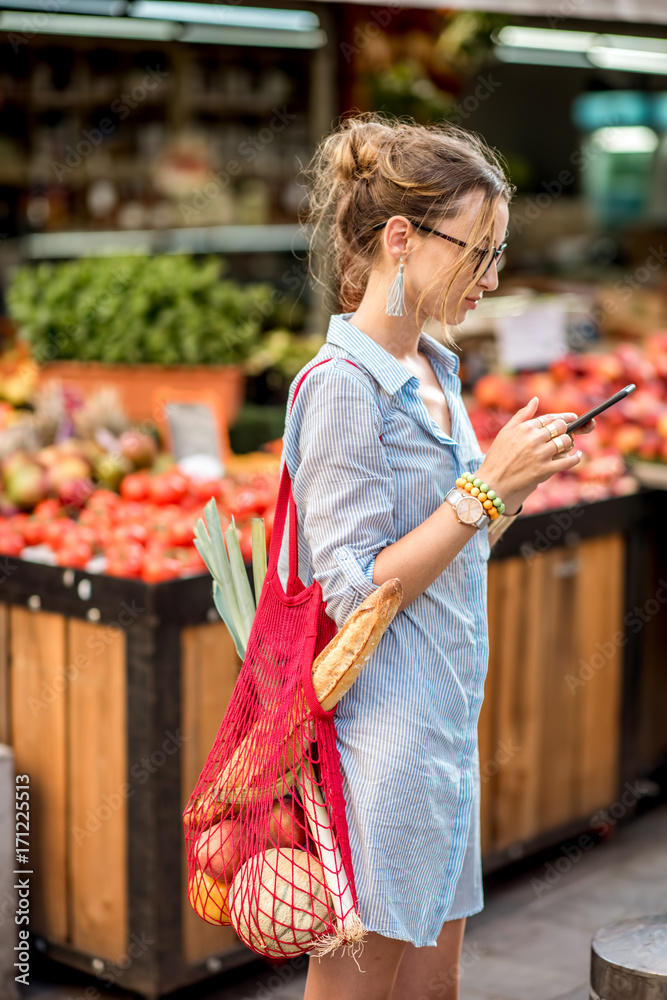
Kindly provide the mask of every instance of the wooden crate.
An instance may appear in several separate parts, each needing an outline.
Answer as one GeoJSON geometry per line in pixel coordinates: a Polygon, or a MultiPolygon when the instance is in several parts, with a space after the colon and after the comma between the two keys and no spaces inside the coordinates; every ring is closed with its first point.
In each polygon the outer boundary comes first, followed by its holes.
{"type": "Polygon", "coordinates": [[[240,664],[227,628],[211,613],[210,580],[205,577],[154,586],[17,563],[5,591],[16,602],[0,604],[0,735],[14,746],[17,771],[31,776],[31,928],[38,946],[50,956],[147,997],[155,997],[255,958],[230,929],[205,924],[189,906],[181,813],[200,772],[227,705],[240,664]],[[91,582],[90,598],[82,601],[76,594],[82,580],[91,582]]]}
{"type": "MultiPolygon", "coordinates": [[[[255,958],[229,929],[206,925],[187,904],[182,811],[210,748],[240,668],[231,639],[211,605],[210,582],[206,576],[151,585],[8,560],[0,600],[0,739],[13,744],[18,772],[31,775],[32,928],[38,946],[50,956],[147,997],[156,997],[255,958]]],[[[638,728],[647,702],[641,668],[646,629],[571,694],[565,681],[614,634],[628,602],[631,608],[647,587],[641,561],[629,573],[627,556],[647,548],[652,493],[590,505],[567,527],[552,514],[522,519],[495,547],[489,569],[490,664],[479,726],[484,864],[493,868],[568,828],[584,831],[593,811],[615,802],[626,774],[636,774],[638,728]]]]}
{"type": "Polygon", "coordinates": [[[622,645],[615,644],[612,637],[623,629],[624,599],[624,542],[620,532],[582,541],[573,547],[555,547],[528,560],[520,555],[491,563],[489,572],[490,657],[484,701],[479,720],[480,768],[482,779],[482,848],[485,856],[525,843],[575,820],[584,820],[615,799],[618,787],[621,740],[622,645]]]}

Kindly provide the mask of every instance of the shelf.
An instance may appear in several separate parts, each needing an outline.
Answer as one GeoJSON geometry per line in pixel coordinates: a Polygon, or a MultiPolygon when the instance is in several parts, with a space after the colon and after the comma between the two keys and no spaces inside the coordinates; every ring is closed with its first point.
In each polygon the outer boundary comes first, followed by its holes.
{"type": "Polygon", "coordinates": [[[274,224],[270,225],[238,225],[156,230],[131,230],[60,232],[34,234],[5,242],[5,247],[15,246],[22,258],[35,260],[77,257],[85,254],[99,256],[128,251],[134,253],[208,253],[212,252],[235,253],[280,252],[306,249],[308,245],[307,236],[298,224],[274,224]]]}
{"type": "Polygon", "coordinates": [[[242,102],[229,100],[223,93],[214,94],[199,94],[185,95],[183,101],[184,110],[191,113],[200,112],[214,113],[222,115],[253,116],[264,117],[275,113],[275,108],[284,105],[287,98],[281,97],[276,97],[272,99],[260,98],[253,100],[246,97],[242,102]]]}

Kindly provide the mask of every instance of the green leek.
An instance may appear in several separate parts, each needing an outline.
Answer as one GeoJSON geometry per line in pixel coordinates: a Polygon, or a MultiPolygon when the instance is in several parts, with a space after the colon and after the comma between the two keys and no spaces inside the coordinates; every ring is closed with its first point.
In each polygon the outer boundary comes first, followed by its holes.
{"type": "Polygon", "coordinates": [[[252,546],[253,578],[256,604],[258,605],[262,588],[267,571],[266,536],[263,518],[253,518],[252,523],[252,546]]]}

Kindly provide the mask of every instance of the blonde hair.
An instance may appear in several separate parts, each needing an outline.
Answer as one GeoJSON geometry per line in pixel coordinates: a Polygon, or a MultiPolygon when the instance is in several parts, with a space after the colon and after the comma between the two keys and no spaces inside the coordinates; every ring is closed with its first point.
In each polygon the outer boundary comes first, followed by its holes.
{"type": "MultiPolygon", "coordinates": [[[[341,119],[335,130],[321,141],[304,172],[310,191],[308,207],[301,220],[312,228],[309,256],[310,271],[316,283],[329,287],[329,276],[333,279],[339,304],[348,313],[359,306],[382,242],[382,231],[373,228],[397,214],[433,227],[443,218],[455,218],[471,193],[483,192],[482,210],[455,267],[445,292],[440,320],[444,331],[447,298],[457,277],[470,263],[476,248],[493,244],[496,211],[501,201],[510,202],[515,190],[504,174],[501,157],[478,135],[446,121],[424,127],[413,120],[370,112],[341,119]]],[[[422,290],[416,305],[418,321],[424,297],[442,281],[437,276],[422,290]]],[[[477,282],[476,276],[467,286],[457,305],[457,310],[468,292],[477,282]]]]}

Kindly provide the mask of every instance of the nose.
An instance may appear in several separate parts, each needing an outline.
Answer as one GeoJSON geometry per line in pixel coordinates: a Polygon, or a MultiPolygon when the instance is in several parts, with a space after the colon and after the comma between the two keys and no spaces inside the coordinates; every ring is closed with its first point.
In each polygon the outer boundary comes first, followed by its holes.
{"type": "Polygon", "coordinates": [[[494,290],[498,287],[499,283],[497,264],[495,259],[484,275],[479,278],[477,284],[480,287],[488,291],[494,290]]]}

